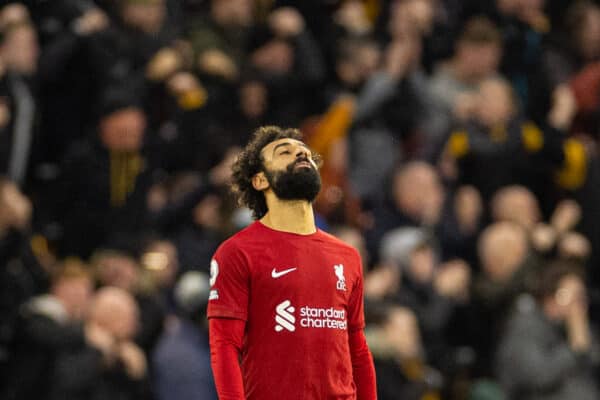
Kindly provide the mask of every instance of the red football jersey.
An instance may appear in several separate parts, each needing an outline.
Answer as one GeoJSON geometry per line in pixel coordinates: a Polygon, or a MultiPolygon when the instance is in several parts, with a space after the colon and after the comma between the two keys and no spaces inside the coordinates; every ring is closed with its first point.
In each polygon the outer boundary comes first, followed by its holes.
{"type": "Polygon", "coordinates": [[[301,235],[273,230],[257,221],[222,244],[217,251],[211,265],[211,287],[208,311],[208,318],[222,317],[246,320],[246,330],[242,353],[242,371],[246,396],[250,400],[351,399],[356,398],[347,332],[364,328],[362,268],[359,254],[355,249],[332,236],[319,230],[315,234],[301,235]]]}

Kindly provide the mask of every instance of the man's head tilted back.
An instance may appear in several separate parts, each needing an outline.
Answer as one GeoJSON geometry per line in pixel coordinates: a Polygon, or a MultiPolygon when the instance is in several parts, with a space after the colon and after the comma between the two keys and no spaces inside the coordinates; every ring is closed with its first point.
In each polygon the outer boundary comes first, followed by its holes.
{"type": "Polygon", "coordinates": [[[265,192],[272,191],[276,197],[282,200],[305,200],[311,202],[316,198],[321,186],[320,176],[318,171],[321,160],[317,154],[313,154],[302,140],[303,136],[299,130],[291,128],[282,128],[275,126],[265,126],[256,130],[248,144],[241,153],[232,167],[233,177],[232,187],[234,192],[238,197],[240,204],[252,210],[255,219],[260,219],[267,213],[268,209],[265,192]]]}

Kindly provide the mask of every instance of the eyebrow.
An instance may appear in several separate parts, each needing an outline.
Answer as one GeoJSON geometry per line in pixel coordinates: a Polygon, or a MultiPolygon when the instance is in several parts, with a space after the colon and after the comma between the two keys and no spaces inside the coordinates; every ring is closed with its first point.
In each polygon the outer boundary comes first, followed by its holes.
{"type": "MultiPolygon", "coordinates": [[[[281,147],[293,145],[289,142],[285,142],[277,145],[273,148],[273,155],[274,155],[276,150],[281,147]]],[[[306,148],[310,153],[310,148],[304,143],[303,142],[299,142],[300,145],[306,148]]]]}

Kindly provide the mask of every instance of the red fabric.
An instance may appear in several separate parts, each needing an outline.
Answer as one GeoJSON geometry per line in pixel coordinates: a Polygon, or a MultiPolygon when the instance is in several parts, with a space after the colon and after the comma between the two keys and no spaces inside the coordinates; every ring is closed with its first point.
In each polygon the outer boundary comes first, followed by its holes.
{"type": "Polygon", "coordinates": [[[242,375],[239,363],[239,356],[241,350],[245,325],[244,321],[234,319],[218,318],[214,318],[209,320],[209,331],[211,355],[211,364],[218,396],[220,400],[245,400],[242,375]]]}
{"type": "MultiPolygon", "coordinates": [[[[300,235],[272,230],[258,221],[222,244],[216,253],[211,268],[212,283],[208,311],[208,318],[232,318],[247,322],[241,353],[241,369],[246,397],[250,400],[286,399],[291,400],[327,398],[333,400],[356,400],[356,386],[353,376],[353,360],[350,354],[349,333],[364,329],[362,268],[357,250],[321,231],[308,235],[300,235]]],[[[357,370],[361,380],[364,374],[357,370]]],[[[358,365],[363,365],[360,355],[358,365]]]]}
{"type": "Polygon", "coordinates": [[[600,104],[600,62],[589,64],[571,79],[570,85],[577,101],[578,107],[580,112],[591,112],[596,111],[600,104]]]}
{"type": "Polygon", "coordinates": [[[377,398],[375,370],[372,357],[367,345],[366,339],[362,329],[349,333],[349,343],[353,369],[354,382],[357,388],[357,400],[376,400],[377,398]]]}

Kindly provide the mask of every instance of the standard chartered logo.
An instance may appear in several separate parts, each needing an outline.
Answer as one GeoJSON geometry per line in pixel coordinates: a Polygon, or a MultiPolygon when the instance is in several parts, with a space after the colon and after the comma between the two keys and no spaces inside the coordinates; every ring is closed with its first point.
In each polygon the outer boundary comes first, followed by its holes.
{"type": "MultiPolygon", "coordinates": [[[[304,306],[299,309],[300,318],[299,323],[301,328],[319,328],[347,330],[346,310],[333,307],[324,308],[304,306]]],[[[286,300],[276,306],[276,312],[275,319],[276,323],[275,330],[279,332],[286,330],[293,332],[296,328],[296,318],[293,313],[295,312],[295,307],[291,305],[291,300],[286,300]]]]}
{"type": "Polygon", "coordinates": [[[291,304],[290,300],[286,300],[276,306],[276,313],[275,320],[277,324],[274,329],[278,332],[280,332],[284,329],[292,332],[295,331],[295,318],[293,314],[295,308],[291,304]]]}
{"type": "Polygon", "coordinates": [[[332,307],[326,308],[318,308],[305,306],[300,309],[300,326],[307,328],[322,328],[347,330],[346,312],[345,310],[332,307]]]}

